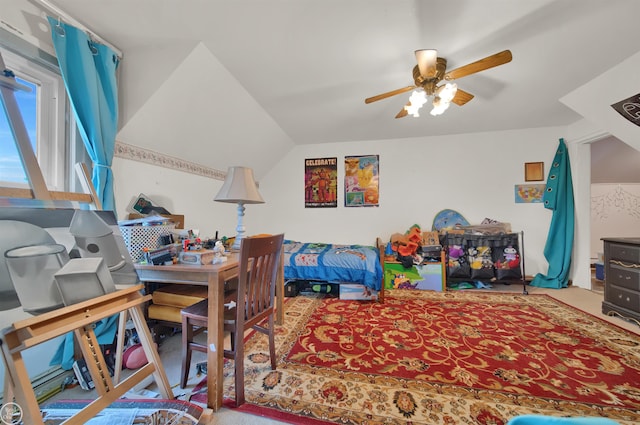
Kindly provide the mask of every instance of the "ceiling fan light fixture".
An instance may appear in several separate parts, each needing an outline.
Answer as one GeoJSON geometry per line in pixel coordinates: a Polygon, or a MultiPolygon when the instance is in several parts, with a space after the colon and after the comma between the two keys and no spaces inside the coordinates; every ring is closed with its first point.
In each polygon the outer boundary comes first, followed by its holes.
{"type": "Polygon", "coordinates": [[[420,117],[418,112],[421,107],[427,102],[427,95],[425,91],[421,88],[420,88],[413,91],[409,99],[409,104],[404,107],[408,114],[412,115],[414,117],[420,117]]]}
{"type": "Polygon", "coordinates": [[[416,50],[415,54],[419,70],[422,77],[427,78],[435,76],[436,72],[437,58],[437,50],[433,49],[422,49],[420,50],[416,50]]]}
{"type": "Polygon", "coordinates": [[[438,56],[436,49],[422,49],[414,51],[417,62],[412,69],[414,84],[364,99],[366,104],[374,102],[414,90],[408,103],[394,118],[401,118],[410,114],[418,118],[418,110],[431,98],[433,107],[430,115],[437,116],[446,111],[452,102],[459,106],[463,106],[475,97],[474,95],[458,88],[452,81],[470,75],[508,63],[513,59],[510,50],[505,50],[452,70],[447,71],[447,60],[438,56]]]}

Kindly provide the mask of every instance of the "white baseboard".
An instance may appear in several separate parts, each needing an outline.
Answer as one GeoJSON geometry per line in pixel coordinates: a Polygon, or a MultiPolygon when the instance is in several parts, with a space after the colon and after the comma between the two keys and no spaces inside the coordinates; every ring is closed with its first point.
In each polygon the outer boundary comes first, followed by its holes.
{"type": "MultiPolygon", "coordinates": [[[[74,377],[73,370],[64,370],[59,366],[50,369],[34,377],[31,382],[38,404],[48,399],[54,395],[62,391],[62,385],[68,377],[74,377]]],[[[4,403],[4,393],[0,395],[1,401],[0,403],[4,403]]]]}

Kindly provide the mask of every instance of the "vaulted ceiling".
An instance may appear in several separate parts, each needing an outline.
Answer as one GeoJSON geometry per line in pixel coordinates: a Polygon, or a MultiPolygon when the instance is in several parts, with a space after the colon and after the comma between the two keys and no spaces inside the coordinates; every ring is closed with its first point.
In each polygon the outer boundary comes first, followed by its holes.
{"type": "MultiPolygon", "coordinates": [[[[559,100],[639,51],[638,26],[640,2],[633,0],[348,0],[180,0],[111,0],[107,1],[57,0],[51,1],[124,52],[123,69],[126,104],[121,117],[124,136],[130,123],[140,119],[146,127],[157,127],[154,144],[167,133],[166,120],[142,111],[150,104],[156,104],[152,110],[172,109],[177,121],[185,121],[180,115],[193,101],[201,112],[189,125],[210,125],[212,136],[231,124],[243,139],[259,137],[276,142],[278,149],[305,144],[403,138],[568,125],[583,118],[559,100]],[[420,117],[393,118],[408,100],[410,92],[370,104],[363,103],[367,97],[413,84],[414,49],[435,48],[450,70],[509,48],[513,55],[513,62],[456,80],[458,86],[476,97],[464,106],[452,105],[442,116],[432,117],[424,107],[420,117]],[[253,126],[261,128],[259,134],[242,132],[253,126]],[[165,86],[168,80],[181,81],[170,89],[165,86]],[[182,89],[186,97],[172,101],[182,89]]],[[[175,152],[189,152],[182,147],[174,147],[175,152]]],[[[127,139],[141,138],[131,131],[127,139]]]]}

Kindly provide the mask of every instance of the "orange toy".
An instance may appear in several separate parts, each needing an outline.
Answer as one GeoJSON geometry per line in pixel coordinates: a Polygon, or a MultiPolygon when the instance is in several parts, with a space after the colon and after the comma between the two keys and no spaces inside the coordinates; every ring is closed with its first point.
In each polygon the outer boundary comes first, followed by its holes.
{"type": "Polygon", "coordinates": [[[422,233],[420,228],[418,225],[414,225],[404,234],[396,233],[391,236],[391,244],[392,250],[398,253],[399,255],[404,257],[409,256],[413,256],[417,251],[422,240],[422,233]]]}

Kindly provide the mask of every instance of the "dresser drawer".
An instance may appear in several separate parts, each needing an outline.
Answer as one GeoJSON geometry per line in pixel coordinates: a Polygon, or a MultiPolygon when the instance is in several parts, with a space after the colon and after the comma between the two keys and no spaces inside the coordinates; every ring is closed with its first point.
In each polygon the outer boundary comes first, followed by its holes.
{"type": "Polygon", "coordinates": [[[608,285],[606,289],[605,299],[610,302],[621,307],[634,311],[639,311],[640,307],[640,292],[631,291],[617,286],[612,285],[608,285]]]}
{"type": "Polygon", "coordinates": [[[607,284],[611,284],[626,288],[631,290],[640,291],[640,268],[633,268],[625,267],[612,263],[609,264],[608,275],[606,275],[607,284]]]}
{"type": "Polygon", "coordinates": [[[609,249],[607,255],[609,260],[618,260],[629,263],[640,263],[640,247],[638,246],[627,245],[623,244],[609,243],[608,246],[609,249]]]}

